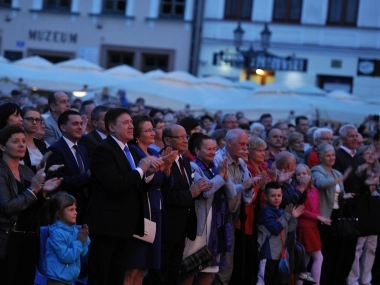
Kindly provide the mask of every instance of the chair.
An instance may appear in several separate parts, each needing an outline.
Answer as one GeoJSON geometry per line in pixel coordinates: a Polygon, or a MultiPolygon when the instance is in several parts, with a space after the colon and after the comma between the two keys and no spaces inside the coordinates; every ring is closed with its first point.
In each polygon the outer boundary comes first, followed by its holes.
{"type": "MultiPolygon", "coordinates": [[[[45,275],[45,273],[43,269],[43,264],[45,256],[46,248],[46,243],[47,239],[49,236],[49,229],[47,226],[44,226],[40,227],[40,248],[39,261],[37,265],[35,276],[34,284],[37,285],[46,285],[47,283],[47,279],[45,275]]],[[[75,279],[75,284],[87,284],[88,276],[85,276],[76,280],[75,279]]],[[[87,264],[88,262],[88,252],[85,256],[81,258],[81,263],[83,263],[87,264]]],[[[76,226],[79,230],[82,227],[79,225],[76,226]]]]}

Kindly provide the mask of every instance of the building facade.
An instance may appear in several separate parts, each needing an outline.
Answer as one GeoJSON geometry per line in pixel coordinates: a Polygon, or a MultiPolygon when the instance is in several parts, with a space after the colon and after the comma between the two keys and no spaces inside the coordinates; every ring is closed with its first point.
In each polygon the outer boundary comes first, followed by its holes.
{"type": "Polygon", "coordinates": [[[33,55],[38,55],[55,63],[61,61],[78,57],[83,58],[107,68],[122,64],[127,64],[144,72],[157,69],[165,71],[181,70],[188,71],[191,55],[192,27],[194,4],[191,0],[178,0],[174,1],[166,0],[0,0],[0,54],[9,59],[14,60],[33,55]]]}
{"type": "Polygon", "coordinates": [[[281,58],[272,61],[273,69],[256,68],[257,59],[251,63],[250,78],[263,84],[271,82],[285,83],[291,87],[296,87],[307,84],[318,86],[328,91],[338,89],[363,97],[369,98],[378,96],[380,88],[380,7],[378,0],[233,0],[205,0],[204,7],[203,29],[198,70],[198,76],[217,75],[237,80],[245,80],[244,68],[240,66],[236,67],[222,56],[220,61],[220,55],[236,54],[236,48],[234,42],[234,33],[240,21],[244,34],[243,43],[241,49],[246,51],[251,45],[256,52],[261,51],[261,33],[266,22],[271,33],[270,44],[266,52],[281,58]],[[291,65],[294,60],[302,65],[291,65]]]}

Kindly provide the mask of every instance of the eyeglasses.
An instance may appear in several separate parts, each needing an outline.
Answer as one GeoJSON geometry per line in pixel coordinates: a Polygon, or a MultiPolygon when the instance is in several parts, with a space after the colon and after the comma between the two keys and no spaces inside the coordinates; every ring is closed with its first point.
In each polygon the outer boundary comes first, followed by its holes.
{"type": "Polygon", "coordinates": [[[155,133],[155,129],[149,129],[145,130],[141,131],[141,132],[148,133],[155,133]]]}
{"type": "Polygon", "coordinates": [[[189,140],[190,136],[186,135],[187,136],[169,136],[169,138],[174,138],[184,140],[189,140]]]}
{"type": "Polygon", "coordinates": [[[30,123],[37,122],[35,123],[40,124],[42,120],[43,119],[30,117],[25,117],[24,120],[28,121],[30,123]]]}
{"type": "Polygon", "coordinates": [[[364,152],[363,155],[364,156],[368,155],[369,156],[375,157],[376,156],[375,153],[371,152],[364,152]]]}

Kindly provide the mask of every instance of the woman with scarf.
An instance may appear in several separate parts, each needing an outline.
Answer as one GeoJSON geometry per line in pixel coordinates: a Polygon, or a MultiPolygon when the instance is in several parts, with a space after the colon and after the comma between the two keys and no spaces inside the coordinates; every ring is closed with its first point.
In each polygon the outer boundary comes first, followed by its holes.
{"type": "Polygon", "coordinates": [[[216,150],[216,142],[210,137],[201,133],[194,133],[190,139],[189,144],[189,149],[195,158],[191,165],[194,175],[195,182],[202,178],[207,180],[212,183],[212,187],[209,191],[205,192],[195,202],[195,208],[197,219],[197,235],[195,241],[187,240],[183,256],[185,258],[207,245],[213,256],[213,261],[212,265],[199,272],[196,276],[183,277],[180,284],[184,285],[187,284],[208,285],[212,282],[214,275],[224,263],[223,257],[224,253],[231,251],[232,242],[231,237],[233,228],[226,218],[229,210],[228,203],[228,199],[233,198],[236,194],[233,184],[228,178],[227,169],[228,169],[227,160],[223,161],[218,167],[214,162],[216,150]]]}

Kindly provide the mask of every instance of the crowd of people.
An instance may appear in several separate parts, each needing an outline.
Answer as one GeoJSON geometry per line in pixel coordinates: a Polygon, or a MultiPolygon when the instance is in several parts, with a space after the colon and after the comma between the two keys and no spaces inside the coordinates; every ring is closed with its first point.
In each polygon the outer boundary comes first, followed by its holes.
{"type": "Polygon", "coordinates": [[[44,258],[44,272],[50,285],[73,284],[79,275],[88,275],[88,285],[191,285],[278,284],[365,285],[379,282],[375,269],[380,260],[377,235],[336,236],[333,226],[343,214],[356,210],[363,196],[379,196],[380,131],[378,117],[369,115],[359,127],[348,123],[335,128],[314,126],[305,115],[273,122],[271,114],[264,114],[255,122],[249,121],[242,112],[207,114],[197,117],[191,115],[188,108],[174,113],[146,107],[142,98],[130,105],[122,91],[119,101],[97,105],[94,101],[72,102],[66,93],[57,90],[45,98],[30,98],[17,92],[12,93],[13,97],[0,102],[0,265],[1,285],[33,284],[38,258],[44,258]],[[211,257],[209,264],[190,273],[182,261],[200,253],[206,247],[211,257]],[[45,256],[39,256],[39,228],[49,224],[49,234],[45,256]],[[88,263],[84,269],[82,258],[87,255],[88,263]],[[145,239],[152,234],[155,240],[145,239]]]}

